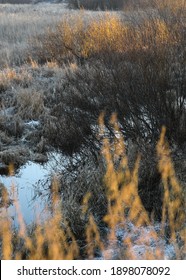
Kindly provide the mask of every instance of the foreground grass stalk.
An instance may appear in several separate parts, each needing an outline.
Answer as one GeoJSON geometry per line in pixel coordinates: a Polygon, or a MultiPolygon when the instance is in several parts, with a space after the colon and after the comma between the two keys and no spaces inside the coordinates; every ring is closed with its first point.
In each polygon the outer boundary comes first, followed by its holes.
{"type": "Polygon", "coordinates": [[[176,250],[177,258],[178,260],[180,257],[180,251],[178,247],[177,240],[177,233],[183,230],[186,219],[185,214],[185,200],[182,188],[178,182],[170,155],[170,150],[167,143],[165,139],[165,134],[166,130],[164,126],[157,146],[157,153],[159,157],[159,170],[161,174],[164,191],[163,207],[162,212],[162,235],[165,236],[165,225],[168,223],[170,231],[170,240],[174,245],[176,250]]]}

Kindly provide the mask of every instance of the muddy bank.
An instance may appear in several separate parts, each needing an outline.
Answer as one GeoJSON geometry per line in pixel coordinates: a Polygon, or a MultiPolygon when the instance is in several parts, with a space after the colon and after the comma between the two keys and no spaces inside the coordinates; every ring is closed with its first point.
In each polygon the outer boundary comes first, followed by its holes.
{"type": "Polygon", "coordinates": [[[49,131],[44,128],[49,123],[51,107],[52,92],[55,91],[61,77],[61,71],[55,66],[52,68],[46,65],[39,69],[29,66],[13,69],[6,69],[0,72],[0,174],[8,174],[8,166],[10,163],[14,165],[15,171],[28,161],[43,163],[48,161],[47,152],[52,150],[51,146],[47,144],[47,135],[49,135],[49,131]]]}
{"type": "MultiPolygon", "coordinates": [[[[12,137],[12,141],[9,145],[9,141],[5,143],[1,142],[0,157],[0,175],[8,175],[9,171],[9,164],[13,165],[16,173],[18,169],[29,161],[41,163],[44,163],[48,161],[48,157],[47,156],[46,151],[44,151],[44,143],[43,138],[38,136],[39,132],[37,128],[38,124],[38,122],[34,122],[25,123],[23,126],[22,137],[18,138],[19,137],[12,137]],[[29,140],[27,139],[30,138],[29,140]]],[[[6,133],[5,131],[4,134],[6,133]]]]}

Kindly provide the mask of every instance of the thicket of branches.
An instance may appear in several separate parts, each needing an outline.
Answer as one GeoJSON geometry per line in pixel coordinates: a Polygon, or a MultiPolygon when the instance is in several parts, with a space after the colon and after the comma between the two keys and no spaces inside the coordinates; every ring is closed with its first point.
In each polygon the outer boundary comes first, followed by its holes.
{"type": "Polygon", "coordinates": [[[69,7],[78,9],[83,8],[93,10],[102,9],[100,10],[114,9],[112,10],[122,9],[124,6],[128,1],[129,0],[68,0],[69,6],[69,7]]]}
{"type": "Polygon", "coordinates": [[[186,135],[186,75],[185,60],[186,56],[185,49],[186,42],[185,31],[185,6],[178,1],[168,5],[162,4],[157,7],[156,11],[140,14],[138,20],[134,19],[127,23],[120,17],[107,14],[99,18],[88,21],[84,20],[82,15],[64,19],[54,30],[50,30],[37,40],[33,42],[33,56],[40,64],[49,61],[56,61],[60,65],[65,65],[65,73],[60,85],[56,89],[50,102],[51,110],[51,117],[43,116],[43,133],[51,145],[70,155],[81,151],[89,157],[90,150],[96,159],[101,143],[97,138],[98,131],[97,118],[103,111],[105,114],[105,124],[107,128],[107,137],[112,138],[113,132],[109,125],[110,116],[113,112],[117,113],[120,129],[128,143],[131,142],[142,155],[139,187],[142,191],[147,208],[153,205],[161,195],[161,191],[159,187],[160,179],[156,166],[156,156],[154,150],[159,137],[162,126],[166,126],[167,130],[166,136],[171,145],[184,151],[186,135]],[[146,193],[150,193],[148,199],[146,193]]]}
{"type": "Polygon", "coordinates": [[[33,56],[40,62],[56,60],[59,64],[68,63],[72,66],[67,68],[62,87],[55,92],[56,107],[53,108],[54,113],[55,125],[51,127],[55,136],[52,140],[62,147],[66,148],[68,142],[69,150],[75,151],[93,132],[99,114],[104,110],[107,117],[113,112],[117,112],[122,132],[126,137],[135,141],[142,140],[147,144],[155,144],[163,124],[167,127],[167,136],[170,142],[180,145],[184,144],[186,136],[186,130],[184,124],[186,120],[186,97],[185,90],[186,86],[185,51],[185,30],[184,9],[175,6],[161,10],[156,14],[147,14],[138,22],[133,22],[126,24],[118,17],[109,15],[85,24],[81,17],[65,19],[57,26],[56,30],[51,30],[34,42],[33,56]],[[65,123],[71,126],[66,140],[64,137],[65,123]],[[76,134],[77,140],[73,139],[76,134]]]}
{"type": "Polygon", "coordinates": [[[154,1],[144,0],[67,0],[68,4],[68,5],[70,8],[79,9],[98,10],[122,10],[126,8],[133,7],[145,7],[154,5],[154,1]]]}
{"type": "Polygon", "coordinates": [[[29,4],[33,2],[33,0],[0,0],[1,5],[2,4],[7,4],[5,3],[12,4],[29,4]]]}

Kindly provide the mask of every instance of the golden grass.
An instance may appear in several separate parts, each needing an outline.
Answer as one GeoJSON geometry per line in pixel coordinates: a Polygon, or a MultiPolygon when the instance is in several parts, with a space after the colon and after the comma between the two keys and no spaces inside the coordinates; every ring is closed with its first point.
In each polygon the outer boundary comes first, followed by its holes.
{"type": "Polygon", "coordinates": [[[169,0],[161,2],[157,1],[155,9],[150,11],[144,9],[144,13],[137,12],[132,19],[132,14],[130,20],[126,21],[124,17],[120,14],[106,12],[93,18],[86,19],[86,14],[81,10],[79,15],[75,15],[64,17],[55,28],[46,30],[44,36],[36,38],[31,42],[36,51],[32,53],[41,61],[55,60],[61,63],[73,57],[87,59],[93,56],[99,57],[103,55],[107,56],[110,53],[123,53],[140,50],[157,49],[159,53],[166,46],[172,46],[178,43],[182,40],[185,23],[185,19],[184,14],[186,6],[184,1],[176,1],[169,0]]]}
{"type": "MultiPolygon", "coordinates": [[[[84,198],[82,215],[88,215],[88,221],[85,228],[86,240],[86,258],[92,259],[96,249],[99,249],[104,259],[112,259],[112,249],[117,246],[117,229],[119,228],[127,233],[127,225],[130,221],[135,226],[133,236],[140,229],[141,235],[138,237],[137,244],[144,244],[149,248],[141,256],[142,259],[165,259],[165,248],[159,245],[158,240],[164,239],[165,231],[165,225],[169,227],[170,231],[170,242],[175,248],[176,259],[183,259],[185,252],[186,237],[185,230],[185,206],[182,188],[177,179],[171,159],[168,144],[165,139],[165,128],[163,128],[157,147],[157,154],[159,159],[159,163],[158,167],[162,177],[162,186],[164,190],[161,230],[159,233],[154,229],[154,222],[149,216],[144,207],[138,194],[138,170],[140,159],[138,156],[133,170],[129,170],[123,136],[121,135],[117,121],[116,115],[113,115],[110,122],[115,134],[113,142],[104,137],[105,133],[104,117],[102,114],[99,119],[100,127],[100,136],[103,140],[103,147],[102,151],[107,167],[106,173],[104,177],[104,182],[107,189],[108,209],[104,219],[108,226],[108,233],[103,240],[93,215],[95,213],[90,213],[88,203],[91,196],[89,192],[84,198]],[[157,243],[156,249],[150,250],[150,239],[157,243]],[[146,227],[150,227],[150,231],[143,233],[146,227]],[[127,215],[124,213],[127,209],[127,215]]],[[[15,195],[14,202],[18,215],[18,220],[20,225],[18,234],[13,234],[11,222],[5,210],[1,209],[0,225],[0,234],[2,259],[22,259],[23,257],[29,259],[76,259],[80,257],[79,254],[80,249],[77,241],[72,233],[68,224],[63,217],[61,209],[61,202],[58,192],[58,183],[56,179],[53,180],[52,203],[52,210],[50,214],[42,224],[38,220],[30,235],[25,224],[15,195]],[[18,245],[14,247],[16,241],[18,245]]],[[[133,242],[131,236],[127,235],[123,240],[118,257],[120,259],[134,259],[138,258],[133,249],[133,242]]],[[[13,172],[12,165],[10,165],[10,175],[13,172]]],[[[15,185],[13,188],[15,193],[15,185]]]]}

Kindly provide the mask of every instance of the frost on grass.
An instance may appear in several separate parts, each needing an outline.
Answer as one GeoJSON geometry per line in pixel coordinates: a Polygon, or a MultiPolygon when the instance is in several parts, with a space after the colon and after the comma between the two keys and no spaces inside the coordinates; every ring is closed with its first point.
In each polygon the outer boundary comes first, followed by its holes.
{"type": "Polygon", "coordinates": [[[129,221],[127,224],[119,225],[116,231],[117,240],[108,245],[108,248],[104,251],[103,251],[101,255],[98,259],[104,259],[105,256],[109,256],[110,259],[119,259],[125,257],[126,251],[127,249],[127,255],[133,259],[141,260],[146,259],[146,255],[150,255],[156,259],[157,259],[157,252],[159,252],[159,256],[163,259],[171,260],[172,259],[176,259],[176,251],[174,243],[170,243],[169,240],[164,237],[157,236],[156,234],[160,234],[161,230],[161,224],[156,224],[152,226],[141,227],[137,227],[129,221]],[[131,244],[129,248],[125,245],[125,240],[131,240],[131,244]]]}

